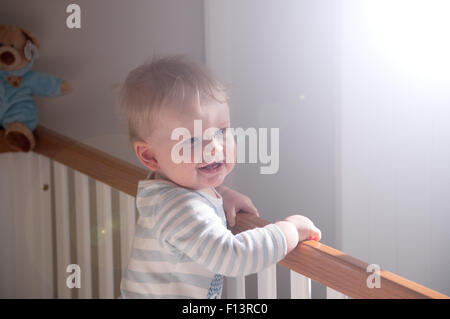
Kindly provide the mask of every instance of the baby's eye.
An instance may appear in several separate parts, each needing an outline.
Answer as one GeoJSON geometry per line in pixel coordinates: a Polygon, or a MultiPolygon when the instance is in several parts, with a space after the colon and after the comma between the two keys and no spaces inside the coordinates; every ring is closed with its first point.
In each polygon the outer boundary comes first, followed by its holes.
{"type": "Polygon", "coordinates": [[[187,144],[195,145],[193,144],[195,144],[200,140],[196,137],[192,137],[192,138],[185,140],[186,145],[187,144]]]}
{"type": "Polygon", "coordinates": [[[218,130],[215,135],[217,136],[220,135],[224,135],[226,131],[227,128],[222,128],[218,130]]]}

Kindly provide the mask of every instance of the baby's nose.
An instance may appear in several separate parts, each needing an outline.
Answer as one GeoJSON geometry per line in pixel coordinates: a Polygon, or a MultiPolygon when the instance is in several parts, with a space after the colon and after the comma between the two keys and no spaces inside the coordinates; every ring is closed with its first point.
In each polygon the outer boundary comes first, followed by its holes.
{"type": "Polygon", "coordinates": [[[214,148],[220,151],[224,150],[223,149],[223,140],[217,138],[213,138],[214,148]]]}
{"type": "Polygon", "coordinates": [[[224,155],[223,152],[224,148],[223,144],[219,139],[215,138],[213,138],[210,142],[212,147],[210,152],[211,156],[215,157],[217,162],[222,160],[224,155]]]}

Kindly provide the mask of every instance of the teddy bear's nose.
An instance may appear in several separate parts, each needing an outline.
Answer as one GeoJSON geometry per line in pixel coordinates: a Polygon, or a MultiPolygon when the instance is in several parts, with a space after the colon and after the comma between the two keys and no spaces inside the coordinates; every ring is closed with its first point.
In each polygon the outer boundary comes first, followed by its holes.
{"type": "Polygon", "coordinates": [[[15,58],[13,54],[7,50],[0,55],[0,59],[4,64],[9,65],[13,64],[15,62],[15,58]]]}

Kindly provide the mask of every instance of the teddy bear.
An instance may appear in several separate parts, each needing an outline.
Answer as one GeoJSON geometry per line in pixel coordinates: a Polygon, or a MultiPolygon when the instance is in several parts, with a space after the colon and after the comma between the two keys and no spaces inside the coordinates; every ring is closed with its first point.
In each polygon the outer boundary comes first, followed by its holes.
{"type": "Polygon", "coordinates": [[[37,38],[32,32],[20,27],[8,25],[0,25],[0,128],[5,129],[4,138],[6,143],[11,149],[26,152],[32,150],[35,146],[35,140],[33,132],[37,124],[37,111],[32,95],[45,96],[55,96],[69,94],[72,90],[70,83],[59,78],[44,73],[36,72],[31,70],[34,62],[38,55],[39,46],[39,42],[37,38]]]}

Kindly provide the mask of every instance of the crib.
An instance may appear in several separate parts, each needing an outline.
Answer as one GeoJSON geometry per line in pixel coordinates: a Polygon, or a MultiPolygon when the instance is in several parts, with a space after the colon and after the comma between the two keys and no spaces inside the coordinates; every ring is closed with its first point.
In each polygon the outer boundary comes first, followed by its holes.
{"type": "MultiPolygon", "coordinates": [[[[7,167],[9,183],[8,189],[13,216],[9,229],[14,239],[14,259],[1,263],[9,263],[13,276],[7,278],[3,274],[2,284],[14,288],[7,297],[20,298],[105,298],[117,298],[120,294],[119,288],[121,275],[129,257],[136,219],[135,197],[138,181],[146,177],[146,171],[81,143],[66,137],[39,125],[35,132],[37,144],[34,152],[20,153],[11,151],[3,142],[3,131],[0,131],[0,167],[7,167]],[[80,287],[72,287],[67,283],[74,269],[79,269],[80,287]]],[[[290,297],[294,299],[311,299],[311,279],[327,286],[326,297],[333,299],[356,298],[449,298],[447,296],[382,269],[377,274],[380,279],[380,288],[370,288],[367,283],[368,273],[368,264],[331,247],[315,241],[306,241],[301,243],[278,264],[290,270],[290,297]]],[[[257,290],[258,298],[268,299],[277,298],[276,264],[257,273],[257,290]]],[[[226,278],[224,298],[246,299],[245,277],[235,278],[226,278]]],[[[246,213],[240,213],[232,232],[237,233],[249,229],[266,225],[268,221],[246,213]]]]}

